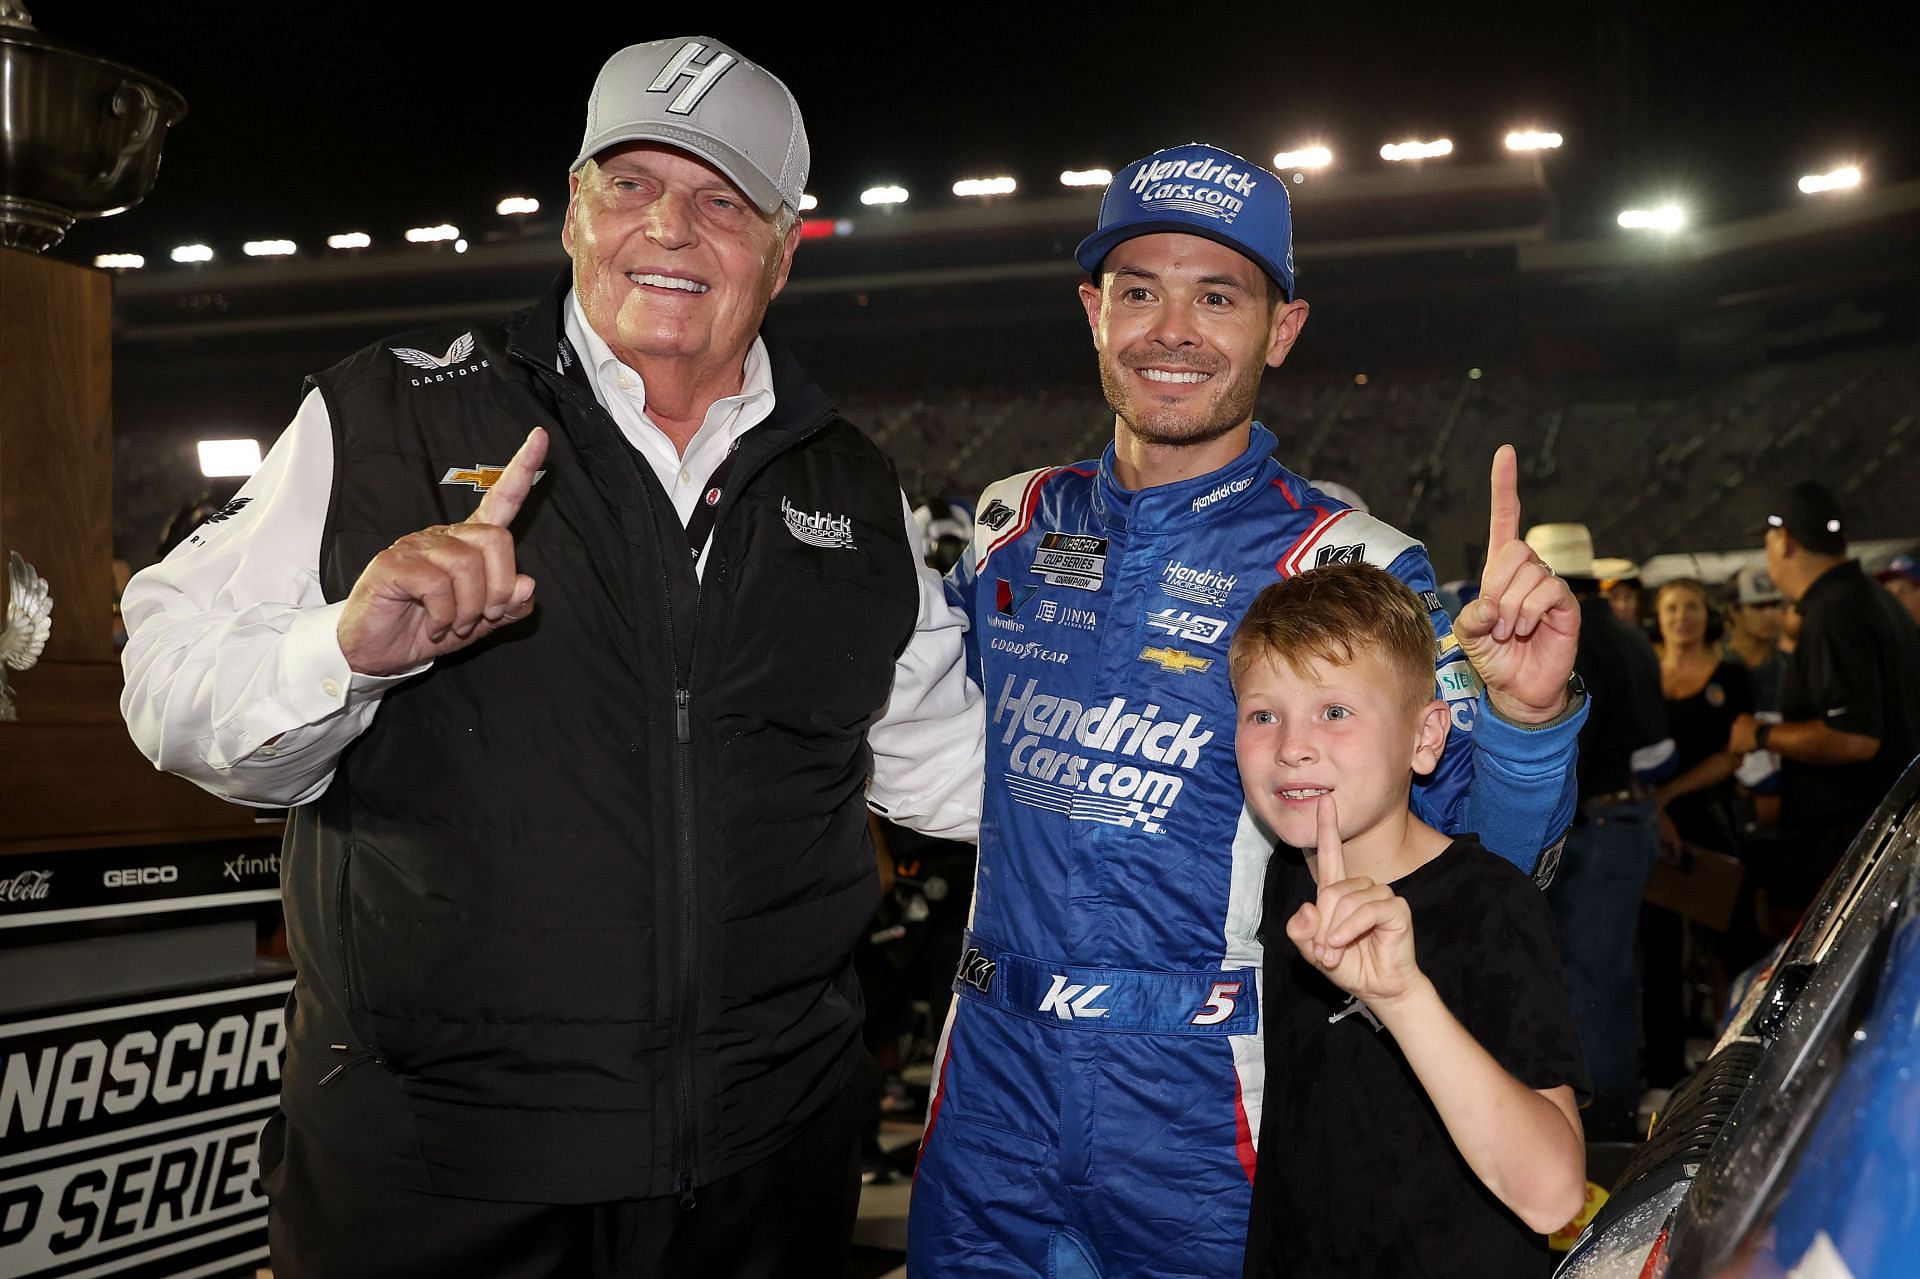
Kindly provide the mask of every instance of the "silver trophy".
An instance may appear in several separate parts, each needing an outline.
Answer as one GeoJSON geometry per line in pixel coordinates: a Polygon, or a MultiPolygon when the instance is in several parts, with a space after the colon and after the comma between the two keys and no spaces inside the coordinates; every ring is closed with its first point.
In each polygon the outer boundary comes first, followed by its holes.
{"type": "Polygon", "coordinates": [[[76,219],[107,217],[139,204],[154,184],[166,131],[184,116],[187,104],[178,92],[144,72],[93,54],[37,31],[21,0],[0,0],[0,243],[41,253],[58,244],[76,219]]]}

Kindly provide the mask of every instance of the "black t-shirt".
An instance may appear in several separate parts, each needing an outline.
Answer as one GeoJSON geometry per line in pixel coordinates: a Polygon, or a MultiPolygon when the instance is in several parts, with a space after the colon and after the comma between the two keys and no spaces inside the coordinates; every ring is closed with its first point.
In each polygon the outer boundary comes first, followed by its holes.
{"type": "Polygon", "coordinates": [[[1881,747],[1871,759],[1860,763],[1824,765],[1783,760],[1783,823],[1798,831],[1837,830],[1850,837],[1869,817],[1920,747],[1920,633],[1894,597],[1865,576],[1857,562],[1849,560],[1820,575],[1799,600],[1804,622],[1782,691],[1781,712],[1786,723],[1820,720],[1836,730],[1879,738],[1881,747]]]}
{"type": "MultiPolygon", "coordinates": [[[[1669,728],[1676,747],[1675,776],[1685,773],[1707,757],[1725,750],[1735,717],[1755,710],[1752,676],[1747,667],[1735,658],[1721,661],[1701,690],[1689,697],[1665,700],[1669,728]]],[[[1728,851],[1727,831],[1713,811],[1714,802],[1732,798],[1732,778],[1677,798],[1668,805],[1668,813],[1683,839],[1691,843],[1728,851]]]]}
{"type": "MultiPolygon", "coordinates": [[[[1489,1279],[1547,1275],[1555,1262],[1543,1239],[1504,1207],[1468,1167],[1399,1048],[1361,1006],[1341,1017],[1350,1000],[1302,959],[1284,932],[1285,922],[1316,890],[1300,854],[1282,844],[1271,859],[1264,899],[1266,1088],[1245,1274],[1310,1279],[1456,1276],[1489,1279]]],[[[1548,905],[1529,879],[1467,835],[1392,886],[1410,904],[1418,963],[1461,1024],[1515,1077],[1535,1090],[1570,1085],[1585,1095],[1587,1076],[1561,975],[1557,941],[1548,905]]]]}

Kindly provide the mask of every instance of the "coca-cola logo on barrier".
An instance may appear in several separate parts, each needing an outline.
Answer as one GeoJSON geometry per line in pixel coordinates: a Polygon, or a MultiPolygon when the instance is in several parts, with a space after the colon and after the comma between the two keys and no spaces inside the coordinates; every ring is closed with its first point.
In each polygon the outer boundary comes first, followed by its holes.
{"type": "Polygon", "coordinates": [[[11,878],[0,878],[0,903],[39,901],[45,900],[49,894],[49,883],[54,872],[50,870],[31,870],[21,872],[11,878]]]}

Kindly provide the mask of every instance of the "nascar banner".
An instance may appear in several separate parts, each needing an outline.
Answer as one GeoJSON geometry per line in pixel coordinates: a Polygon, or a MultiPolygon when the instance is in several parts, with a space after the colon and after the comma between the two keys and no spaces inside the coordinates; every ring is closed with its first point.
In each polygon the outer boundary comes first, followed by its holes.
{"type": "Polygon", "coordinates": [[[30,1279],[191,1279],[265,1262],[265,1203],[257,1185],[257,1135],[277,1103],[285,1042],[284,1003],[293,983],[286,979],[0,1022],[0,1275],[30,1279]]]}

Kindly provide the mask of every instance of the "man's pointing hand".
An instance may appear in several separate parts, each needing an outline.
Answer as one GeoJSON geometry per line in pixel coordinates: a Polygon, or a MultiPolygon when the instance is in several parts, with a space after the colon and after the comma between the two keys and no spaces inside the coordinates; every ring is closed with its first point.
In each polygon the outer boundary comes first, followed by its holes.
{"type": "Polygon", "coordinates": [[[459,524],[433,526],[402,538],[374,558],[355,583],[338,624],[338,641],[352,671],[377,676],[398,674],[464,647],[533,612],[534,579],[517,571],[510,523],[518,514],[545,460],[549,441],[545,429],[534,428],[470,517],[459,524]]]}

